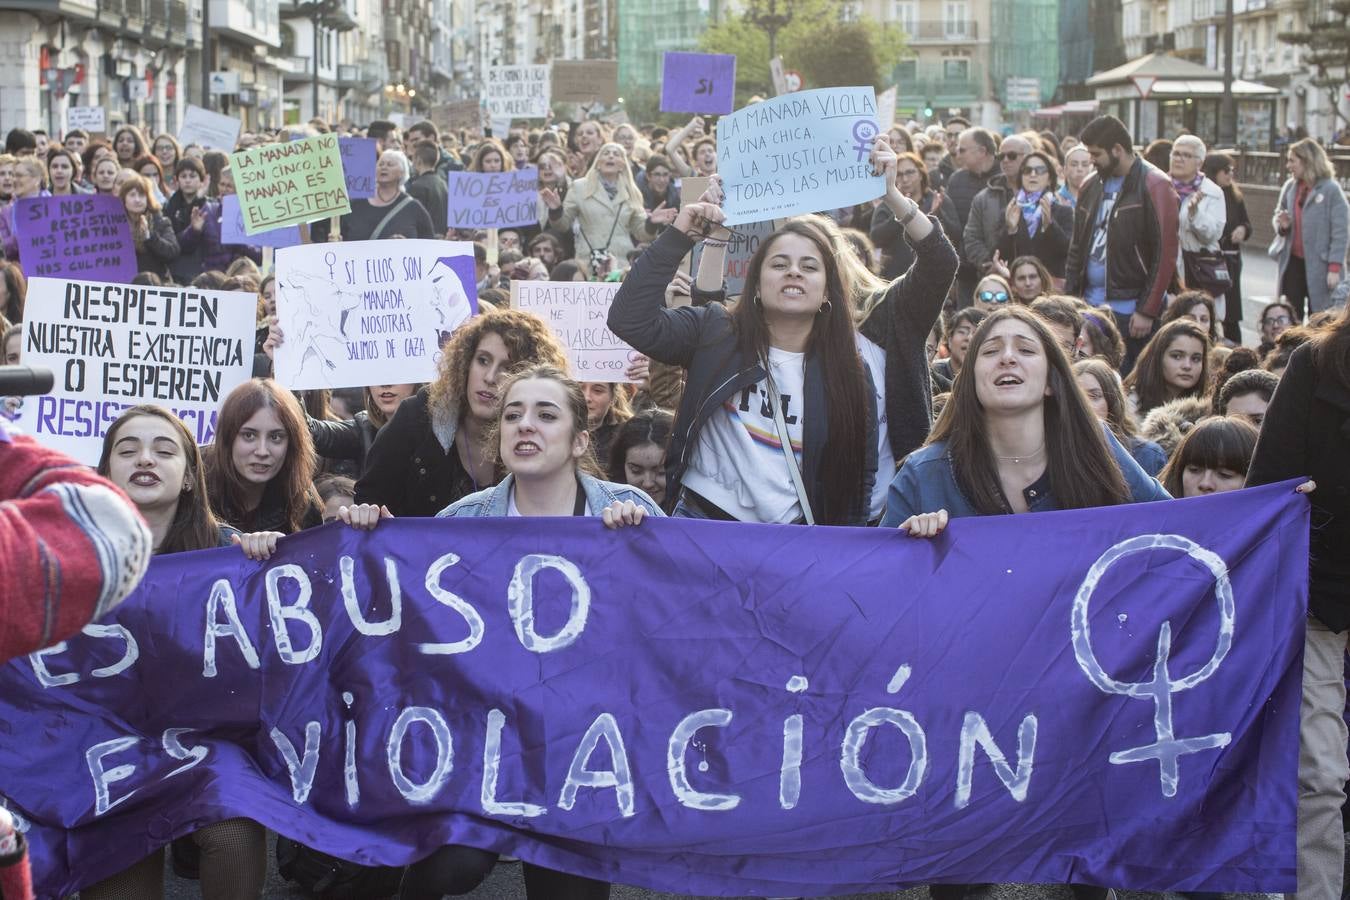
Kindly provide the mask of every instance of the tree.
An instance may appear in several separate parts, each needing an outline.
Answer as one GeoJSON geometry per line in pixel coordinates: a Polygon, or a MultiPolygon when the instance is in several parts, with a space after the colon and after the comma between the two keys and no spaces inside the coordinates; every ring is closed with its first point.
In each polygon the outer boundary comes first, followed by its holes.
{"type": "Polygon", "coordinates": [[[1305,47],[1302,61],[1317,73],[1310,81],[1314,86],[1330,91],[1333,116],[1333,133],[1339,130],[1334,127],[1335,120],[1345,121],[1350,126],[1350,115],[1342,111],[1342,100],[1350,94],[1350,0],[1334,0],[1325,6],[1329,16],[1319,21],[1308,22],[1305,30],[1300,32],[1283,32],[1276,35],[1280,41],[1305,47]]]}
{"type": "MultiPolygon", "coordinates": [[[[869,85],[882,89],[890,84],[893,68],[907,53],[904,33],[892,25],[866,19],[845,21],[846,4],[841,0],[796,0],[791,7],[792,18],[777,34],[777,46],[787,68],[801,71],[807,87],[869,85]]],[[[700,49],[705,52],[728,53],[737,55],[737,107],[744,105],[755,94],[765,95],[771,86],[767,32],[738,16],[733,16],[705,30],[700,40],[700,49]]]]}

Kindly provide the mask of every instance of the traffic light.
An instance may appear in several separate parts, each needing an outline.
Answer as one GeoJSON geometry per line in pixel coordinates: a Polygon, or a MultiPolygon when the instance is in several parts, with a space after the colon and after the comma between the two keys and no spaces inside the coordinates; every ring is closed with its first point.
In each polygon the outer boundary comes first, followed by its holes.
{"type": "Polygon", "coordinates": [[[931,102],[927,102],[923,110],[924,117],[927,119],[932,119],[934,111],[931,102]]]}

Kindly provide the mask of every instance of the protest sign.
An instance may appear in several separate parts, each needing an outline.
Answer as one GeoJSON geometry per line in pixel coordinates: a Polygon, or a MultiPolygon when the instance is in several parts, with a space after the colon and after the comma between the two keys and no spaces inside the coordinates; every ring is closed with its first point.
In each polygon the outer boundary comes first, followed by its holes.
{"type": "Polygon", "coordinates": [[[698,53],[667,51],[664,56],[660,110],[664,112],[680,112],[725,114],[733,111],[735,95],[736,55],[730,54],[698,53]]]}
{"type": "Polygon", "coordinates": [[[892,86],[877,96],[877,116],[878,124],[882,132],[888,131],[895,123],[897,96],[897,88],[892,86]]]}
{"type": "Polygon", "coordinates": [[[339,153],[341,158],[345,182],[349,199],[367,199],[375,195],[375,172],[378,154],[378,143],[374,138],[339,137],[339,153]]]}
{"type": "Polygon", "coordinates": [[[67,107],[67,131],[78,129],[83,130],[90,134],[106,132],[107,128],[105,110],[102,106],[72,106],[67,107]]]}
{"type": "Polygon", "coordinates": [[[221,206],[221,242],[227,245],[231,244],[261,247],[281,248],[298,245],[302,243],[299,227],[294,225],[261,231],[251,235],[247,234],[244,228],[243,216],[237,195],[225,195],[220,198],[221,206]]]}
{"type": "Polygon", "coordinates": [[[428,382],[434,380],[440,346],[456,328],[478,311],[472,244],[434,240],[371,241],[309,244],[282,249],[276,254],[276,311],[286,339],[275,353],[275,377],[280,384],[294,390],[428,382]]]}
{"type": "Polygon", "coordinates": [[[489,125],[491,132],[491,136],[495,137],[500,140],[504,140],[510,131],[513,119],[509,116],[499,117],[494,116],[489,121],[489,125]]]}
{"type": "MultiPolygon", "coordinates": [[[[776,226],[773,220],[761,222],[740,224],[733,230],[728,240],[724,265],[724,285],[727,296],[738,296],[742,294],[751,259],[763,241],[773,234],[776,226]]],[[[700,242],[693,246],[690,273],[697,273],[704,245],[700,242]]]]}
{"type": "Polygon", "coordinates": [[[477,129],[482,127],[482,109],[478,100],[459,100],[440,104],[432,107],[430,111],[430,120],[441,130],[457,131],[463,129],[477,129]]]}
{"type": "Polygon", "coordinates": [[[639,354],[609,330],[607,320],[609,309],[620,285],[616,283],[523,281],[513,280],[511,284],[511,308],[533,313],[543,319],[567,350],[572,377],[584,381],[627,382],[626,368],[639,354]]]}
{"type": "Polygon", "coordinates": [[[482,95],[491,118],[544,118],[548,115],[550,99],[550,66],[546,64],[530,65],[491,66],[487,70],[487,76],[482,95]]]}
{"type": "Polygon", "coordinates": [[[180,144],[185,147],[191,144],[197,144],[208,149],[216,149],[229,153],[234,151],[242,126],[240,120],[193,105],[189,104],[185,113],[178,137],[180,144]]]}
{"type": "Polygon", "coordinates": [[[533,226],[539,223],[538,202],[538,169],[531,166],[520,169],[498,173],[449,172],[448,177],[448,219],[450,227],[467,229],[533,226]]]}
{"type": "Polygon", "coordinates": [[[781,56],[775,56],[770,61],[770,69],[771,79],[775,96],[779,96],[789,93],[785,72],[781,56]]]}
{"type": "Polygon", "coordinates": [[[38,894],[63,897],[207,823],[241,815],[346,860],[402,866],[450,843],[508,853],[545,868],[682,895],[815,896],[879,892],[920,883],[1088,883],[1142,891],[1281,892],[1295,889],[1298,735],[1307,591],[1308,503],[1287,483],[1187,500],[954,521],[931,542],[888,531],[656,519],[613,533],[594,518],[393,519],[366,533],[336,523],[283,538],[268,562],[249,562],[233,547],[157,557],[135,595],[83,634],[0,668],[0,721],[22,724],[22,738],[0,742],[4,800],[28,838],[38,894]]]}
{"type": "Polygon", "coordinates": [[[551,103],[573,102],[589,106],[597,103],[612,104],[618,100],[618,60],[591,59],[587,60],[556,60],[552,63],[551,76],[551,103]]]}
{"type": "Polygon", "coordinates": [[[130,282],[138,272],[134,244],[124,206],[118,197],[109,195],[66,195],[22,198],[15,203],[14,222],[23,273],[29,277],[73,278],[124,283],[130,282]]]}
{"type": "Polygon", "coordinates": [[[321,134],[304,140],[264,145],[233,153],[230,158],[247,235],[287,225],[296,225],[350,212],[337,134],[321,134]]]}
{"type": "Polygon", "coordinates": [[[680,181],[680,202],[681,208],[697,202],[707,190],[711,179],[705,176],[685,176],[680,181]]]}
{"type": "Polygon", "coordinates": [[[717,126],[718,170],[722,178],[727,226],[845,207],[873,200],[885,192],[883,175],[873,175],[869,160],[872,144],[878,132],[875,97],[871,87],[844,87],[799,92],[758,102],[719,119],[717,126]]]}
{"type": "Polygon", "coordinates": [[[92,466],[98,462],[103,435],[125,408],[140,404],[157,404],[173,411],[204,446],[214,439],[218,407],[231,390],[252,376],[256,299],[253,294],[201,290],[193,288],[135,286],[36,277],[29,282],[21,349],[24,364],[50,368],[56,376],[52,393],[24,399],[19,421],[25,431],[40,442],[92,466]]]}

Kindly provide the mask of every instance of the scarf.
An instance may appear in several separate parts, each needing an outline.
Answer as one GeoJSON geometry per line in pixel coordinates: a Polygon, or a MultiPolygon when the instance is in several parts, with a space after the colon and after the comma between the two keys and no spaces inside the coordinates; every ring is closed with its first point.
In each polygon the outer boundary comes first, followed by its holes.
{"type": "Polygon", "coordinates": [[[1203,172],[1198,172],[1194,179],[1189,182],[1183,182],[1173,178],[1172,183],[1179,196],[1181,205],[1184,205],[1188,198],[1200,189],[1205,177],[1203,172]]]}
{"type": "Polygon", "coordinates": [[[1038,191],[1030,195],[1024,190],[1019,190],[1016,200],[1021,209],[1023,218],[1027,225],[1030,237],[1035,237],[1041,224],[1042,210],[1039,202],[1045,191],[1038,191]]]}
{"type": "Polygon", "coordinates": [[[611,184],[611,183],[600,177],[599,182],[606,192],[609,198],[612,200],[617,196],[618,190],[617,182],[611,184]]]}

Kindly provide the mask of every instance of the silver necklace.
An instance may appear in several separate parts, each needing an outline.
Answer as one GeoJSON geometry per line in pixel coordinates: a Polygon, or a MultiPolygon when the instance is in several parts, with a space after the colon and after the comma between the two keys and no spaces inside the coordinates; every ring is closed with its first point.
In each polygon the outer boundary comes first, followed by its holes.
{"type": "Polygon", "coordinates": [[[1045,446],[1043,443],[1040,449],[1029,455],[1012,457],[996,456],[996,459],[1003,461],[1009,461],[1015,464],[1020,464],[1025,460],[1030,461],[1035,459],[1041,455],[1045,450],[1045,446]]]}

